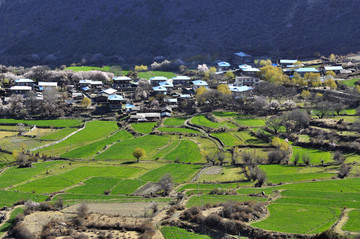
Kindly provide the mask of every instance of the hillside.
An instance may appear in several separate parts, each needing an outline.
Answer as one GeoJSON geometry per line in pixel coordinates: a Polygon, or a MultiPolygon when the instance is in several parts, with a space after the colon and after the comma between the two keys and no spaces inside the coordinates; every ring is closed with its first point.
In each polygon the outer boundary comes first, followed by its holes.
{"type": "Polygon", "coordinates": [[[347,53],[359,50],[360,38],[360,31],[356,25],[358,21],[358,1],[354,0],[343,1],[307,0],[257,0],[229,0],[225,1],[203,0],[192,1],[188,0],[179,1],[171,0],[111,0],[99,1],[95,0],[61,1],[29,0],[0,0],[0,64],[54,64],[78,62],[83,58],[89,63],[107,63],[142,62],[151,63],[155,56],[164,56],[168,58],[180,58],[191,62],[193,56],[198,55],[196,59],[205,59],[199,56],[228,56],[237,51],[243,51],[253,55],[300,56],[312,56],[316,51],[326,55],[332,53],[347,53]]]}

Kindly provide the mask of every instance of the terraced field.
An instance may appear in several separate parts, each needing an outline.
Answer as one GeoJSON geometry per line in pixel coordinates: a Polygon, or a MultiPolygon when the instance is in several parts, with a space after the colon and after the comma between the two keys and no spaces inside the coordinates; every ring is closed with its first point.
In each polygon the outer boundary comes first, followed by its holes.
{"type": "Polygon", "coordinates": [[[212,128],[226,127],[231,128],[236,128],[236,125],[232,124],[234,123],[226,122],[218,122],[220,123],[213,122],[207,119],[205,116],[201,115],[200,116],[196,116],[192,118],[191,123],[193,124],[207,127],[212,128]]]}

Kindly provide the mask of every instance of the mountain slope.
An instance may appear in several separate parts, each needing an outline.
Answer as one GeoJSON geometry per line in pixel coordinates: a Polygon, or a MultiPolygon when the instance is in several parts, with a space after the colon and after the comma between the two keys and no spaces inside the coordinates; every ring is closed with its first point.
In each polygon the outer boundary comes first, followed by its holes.
{"type": "Polygon", "coordinates": [[[237,51],[243,51],[255,55],[310,56],[317,52],[328,54],[332,52],[343,53],[359,50],[360,40],[358,13],[360,8],[356,0],[328,0],[227,0],[223,1],[207,0],[102,0],[53,1],[39,0],[0,0],[0,63],[24,64],[43,63],[77,62],[84,58],[90,63],[103,63],[108,62],[121,63],[124,59],[128,62],[151,62],[154,56],[177,57],[185,59],[198,54],[220,56],[230,55],[237,51]]]}

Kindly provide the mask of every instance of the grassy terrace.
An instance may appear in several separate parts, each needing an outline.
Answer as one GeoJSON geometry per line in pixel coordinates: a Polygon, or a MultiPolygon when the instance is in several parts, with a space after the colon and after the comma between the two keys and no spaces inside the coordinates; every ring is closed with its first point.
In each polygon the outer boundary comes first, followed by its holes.
{"type": "Polygon", "coordinates": [[[200,154],[198,146],[193,142],[189,140],[181,140],[179,145],[175,149],[165,156],[163,158],[171,161],[175,161],[178,160],[179,162],[186,163],[194,163],[201,162],[202,160],[202,155],[200,154]]]}
{"type": "Polygon", "coordinates": [[[49,147],[40,150],[40,152],[49,155],[60,155],[67,152],[72,150],[86,145],[99,140],[114,132],[119,129],[116,122],[110,121],[92,121],[87,123],[85,129],[84,129],[73,135],[64,141],[49,147]]]}
{"type": "Polygon", "coordinates": [[[185,117],[179,117],[177,118],[168,118],[162,123],[166,126],[179,126],[183,125],[183,124],[187,118],[185,117]]]}
{"type": "Polygon", "coordinates": [[[164,132],[168,132],[183,133],[187,133],[198,134],[201,132],[190,129],[186,128],[177,128],[165,127],[161,127],[157,129],[159,130],[158,131],[164,132]]]}
{"type": "Polygon", "coordinates": [[[151,135],[144,136],[133,139],[120,142],[113,145],[107,150],[100,154],[95,157],[96,159],[127,160],[135,160],[132,154],[136,147],[142,147],[146,152],[146,158],[142,158],[142,160],[146,159],[150,159],[156,154],[160,151],[160,148],[166,146],[170,138],[166,137],[151,135]]]}
{"type": "Polygon", "coordinates": [[[207,119],[205,116],[201,115],[199,116],[195,116],[191,121],[192,124],[209,127],[210,128],[217,128],[221,127],[236,128],[236,125],[233,124],[229,122],[213,122],[207,119]]]}
{"type": "Polygon", "coordinates": [[[67,119],[47,120],[27,120],[7,119],[0,119],[0,124],[17,124],[22,123],[26,125],[32,125],[48,127],[77,127],[81,125],[82,123],[82,121],[77,119],[67,119]]]}
{"type": "Polygon", "coordinates": [[[131,139],[134,137],[126,131],[122,130],[107,138],[93,143],[82,147],[77,148],[73,150],[61,155],[62,157],[71,158],[85,158],[92,157],[98,152],[104,149],[104,147],[118,141],[131,139]]]}
{"type": "Polygon", "coordinates": [[[202,235],[186,231],[185,229],[174,227],[163,227],[161,230],[165,238],[166,239],[184,239],[182,238],[191,239],[211,239],[211,237],[204,235],[202,235]]]}
{"type": "Polygon", "coordinates": [[[148,123],[141,123],[133,124],[131,125],[133,129],[141,133],[145,134],[149,134],[156,125],[158,123],[154,122],[150,122],[148,123]]]}

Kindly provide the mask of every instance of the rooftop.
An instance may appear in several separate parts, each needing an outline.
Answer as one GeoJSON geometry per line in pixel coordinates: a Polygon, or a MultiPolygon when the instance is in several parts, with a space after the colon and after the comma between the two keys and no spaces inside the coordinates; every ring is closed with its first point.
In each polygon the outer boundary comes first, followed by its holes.
{"type": "Polygon", "coordinates": [[[191,80],[191,78],[187,76],[177,76],[175,77],[171,78],[174,80],[191,80]]]}
{"type": "Polygon", "coordinates": [[[17,83],[33,83],[34,81],[30,79],[18,79],[14,81],[17,83]]]}
{"type": "Polygon", "coordinates": [[[117,94],[108,96],[108,100],[111,101],[123,101],[124,100],[123,96],[119,95],[115,95],[117,94]]]}
{"type": "Polygon", "coordinates": [[[217,65],[221,67],[230,67],[230,64],[228,62],[222,61],[220,62],[218,62],[217,65]]]}
{"type": "Polygon", "coordinates": [[[320,72],[315,68],[301,68],[293,70],[298,73],[309,73],[311,72],[316,73],[320,72]]]}
{"type": "Polygon", "coordinates": [[[106,94],[111,95],[115,93],[116,91],[117,93],[117,90],[111,88],[101,91],[106,94]]]}
{"type": "Polygon", "coordinates": [[[341,66],[326,66],[324,67],[326,71],[332,71],[330,70],[334,71],[335,69],[335,71],[339,71],[343,70],[343,67],[341,66]]]}
{"type": "Polygon", "coordinates": [[[192,81],[193,85],[198,86],[208,86],[208,83],[205,81],[198,80],[196,81],[192,81]]]}
{"type": "Polygon", "coordinates": [[[167,81],[168,79],[168,78],[161,76],[154,76],[156,77],[152,77],[150,78],[151,82],[152,80],[157,81],[167,81]]]}
{"type": "Polygon", "coordinates": [[[39,82],[38,85],[44,87],[57,87],[57,82],[39,82]]]}
{"type": "Polygon", "coordinates": [[[118,77],[114,77],[113,80],[116,81],[126,81],[133,80],[129,77],[125,76],[122,76],[118,77]]]}
{"type": "Polygon", "coordinates": [[[9,89],[12,90],[17,90],[30,91],[32,88],[29,86],[13,86],[9,89]]]}
{"type": "Polygon", "coordinates": [[[280,59],[280,64],[293,64],[297,62],[299,60],[292,60],[284,59],[280,59]]]}

